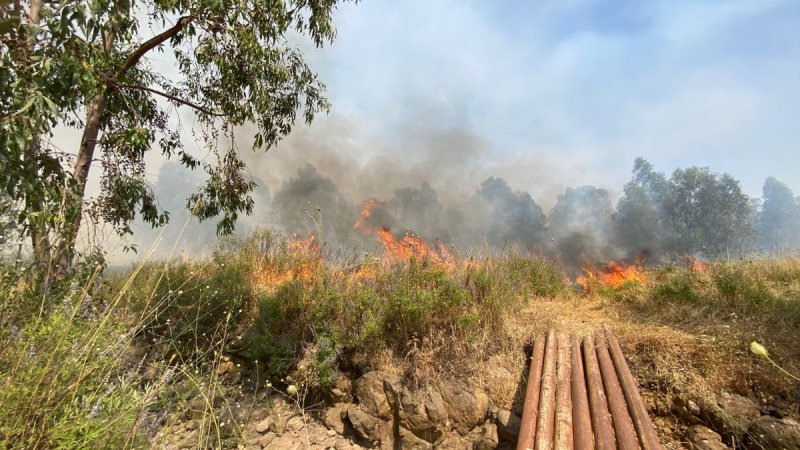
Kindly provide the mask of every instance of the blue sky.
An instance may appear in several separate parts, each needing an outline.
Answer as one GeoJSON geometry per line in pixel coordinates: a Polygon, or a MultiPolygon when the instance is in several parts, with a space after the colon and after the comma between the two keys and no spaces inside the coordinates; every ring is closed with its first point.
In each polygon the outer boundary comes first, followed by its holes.
{"type": "MultiPolygon", "coordinates": [[[[465,177],[505,176],[513,186],[530,191],[535,197],[551,197],[565,186],[590,183],[610,188],[618,193],[628,179],[634,157],[644,156],[661,171],[696,165],[730,173],[740,180],[748,195],[759,195],[764,179],[773,174],[800,194],[800,179],[795,174],[800,161],[800,1],[748,0],[748,1],[543,0],[529,1],[365,0],[356,5],[345,5],[336,13],[337,41],[332,46],[311,53],[311,64],[327,84],[333,105],[331,116],[317,121],[308,132],[317,136],[317,142],[334,140],[338,150],[369,171],[370,161],[381,158],[436,162],[429,154],[436,151],[418,136],[439,133],[465,134],[476,142],[460,156],[447,156],[465,177]],[[346,137],[334,136],[332,130],[346,129],[346,137]]],[[[318,153],[332,142],[321,142],[323,148],[311,148],[302,153],[326,171],[318,153]]],[[[281,149],[271,157],[281,160],[281,149]]],[[[291,137],[284,147],[294,145],[291,137]]]]}

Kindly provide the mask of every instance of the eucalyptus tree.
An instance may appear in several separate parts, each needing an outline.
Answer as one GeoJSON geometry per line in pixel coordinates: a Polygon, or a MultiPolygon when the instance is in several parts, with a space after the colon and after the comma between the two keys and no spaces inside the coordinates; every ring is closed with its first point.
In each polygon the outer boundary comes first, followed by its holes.
{"type": "Polygon", "coordinates": [[[698,253],[708,257],[717,257],[741,253],[749,247],[754,236],[751,217],[752,213],[749,198],[742,192],[739,182],[728,174],[717,175],[707,168],[692,167],[685,169],[676,169],[670,180],[669,192],[665,200],[665,214],[669,224],[678,240],[674,252],[698,253]]]}
{"type": "Polygon", "coordinates": [[[129,225],[136,215],[155,227],[169,220],[145,180],[145,154],[153,151],[178,160],[185,168],[205,170],[208,182],[187,200],[187,206],[200,220],[218,216],[217,233],[230,233],[239,214],[252,212],[254,184],[246,174],[246,167],[233,142],[233,126],[251,123],[257,130],[252,143],[253,150],[267,150],[291,131],[298,114],[307,122],[330,107],[320,82],[293,41],[304,36],[319,48],[332,41],[335,32],[332,21],[336,5],[349,0],[76,0],[70,1],[16,0],[11,6],[4,2],[0,27],[0,147],[3,169],[0,173],[0,186],[6,194],[25,203],[19,218],[38,253],[54,260],[62,271],[69,267],[83,216],[87,214],[111,224],[121,233],[131,233],[129,225]],[[193,111],[195,132],[207,153],[203,158],[185,148],[181,136],[179,107],[193,111]],[[82,136],[77,149],[56,148],[50,141],[55,126],[81,128],[82,136]],[[90,203],[84,198],[91,167],[102,164],[101,194],[90,203]],[[165,70],[153,62],[156,58],[174,63],[165,70]]]}
{"type": "Polygon", "coordinates": [[[768,252],[780,253],[796,246],[800,241],[798,237],[800,233],[800,209],[792,191],[786,184],[770,176],[765,182],[763,188],[763,204],[757,222],[761,244],[768,252]]]}
{"type": "Polygon", "coordinates": [[[674,239],[667,224],[664,214],[664,202],[669,191],[670,183],[662,173],[656,172],[652,165],[642,158],[637,158],[634,163],[631,181],[624,186],[624,196],[619,200],[614,220],[615,240],[629,256],[644,253],[657,261],[662,258],[674,239]]]}

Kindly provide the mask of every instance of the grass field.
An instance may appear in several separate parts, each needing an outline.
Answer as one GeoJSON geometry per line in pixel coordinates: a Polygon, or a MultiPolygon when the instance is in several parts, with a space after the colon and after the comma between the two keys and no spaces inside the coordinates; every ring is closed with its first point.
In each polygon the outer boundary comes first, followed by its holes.
{"type": "Polygon", "coordinates": [[[0,448],[142,448],[180,402],[191,402],[201,412],[207,443],[237,442],[237,431],[213,414],[218,401],[225,401],[228,392],[253,392],[266,387],[283,393],[290,384],[308,399],[330,386],[340,374],[351,375],[366,367],[402,373],[408,383],[423,385],[440,379],[461,378],[484,387],[494,404],[506,408],[518,400],[526,344],[544,330],[555,329],[581,335],[606,325],[618,335],[633,372],[656,404],[684,394],[699,399],[724,390],[786,406],[796,418],[800,383],[748,350],[752,340],[766,345],[773,360],[791,374],[800,374],[800,346],[796,345],[800,319],[800,258],[760,259],[700,264],[677,259],[675,264],[652,268],[632,268],[636,276],[609,284],[600,270],[586,275],[581,287],[549,260],[520,253],[387,260],[378,254],[334,261],[320,254],[312,239],[290,241],[266,230],[245,238],[224,241],[211,259],[144,262],[125,271],[104,271],[102,265],[89,263],[44,295],[17,267],[3,266],[0,293],[0,448]]]}

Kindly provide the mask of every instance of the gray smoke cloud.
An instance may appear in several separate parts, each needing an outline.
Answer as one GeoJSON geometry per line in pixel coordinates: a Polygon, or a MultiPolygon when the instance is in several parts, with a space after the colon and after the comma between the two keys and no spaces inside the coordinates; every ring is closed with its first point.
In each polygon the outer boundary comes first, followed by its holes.
{"type": "MultiPolygon", "coordinates": [[[[387,130],[364,130],[354,121],[335,114],[317,121],[311,127],[301,126],[267,154],[248,151],[255,130],[245,126],[235,131],[235,142],[257,184],[254,215],[240,219],[237,232],[244,235],[257,227],[274,228],[287,235],[318,234],[329,249],[339,252],[379,251],[377,238],[353,227],[366,200],[376,199],[369,222],[371,229],[387,228],[397,237],[410,232],[433,244],[454,248],[463,254],[516,250],[552,256],[568,267],[600,262],[621,254],[612,244],[610,221],[615,201],[613,191],[591,186],[571,187],[593,178],[580,164],[560,160],[544,151],[508,152],[493,147],[486,139],[475,133],[465,119],[444,117],[435,107],[413,109],[413,119],[387,125],[387,130]]],[[[185,200],[204,180],[203,172],[191,172],[169,161],[160,168],[153,187],[164,208],[171,212],[171,223],[164,233],[161,255],[174,244],[184,254],[208,256],[216,240],[213,222],[198,223],[185,211],[185,200]]],[[[136,229],[136,240],[143,248],[153,242],[155,233],[141,226],[136,229]]]]}

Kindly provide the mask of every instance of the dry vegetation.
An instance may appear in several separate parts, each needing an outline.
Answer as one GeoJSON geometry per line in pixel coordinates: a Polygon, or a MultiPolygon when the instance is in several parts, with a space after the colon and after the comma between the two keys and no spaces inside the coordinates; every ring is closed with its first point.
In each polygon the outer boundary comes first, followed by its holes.
{"type": "Polygon", "coordinates": [[[354,376],[368,367],[403,374],[406,383],[417,385],[460,377],[483,386],[496,406],[510,407],[520,400],[526,345],[538,334],[552,328],[581,335],[606,325],[617,334],[666,440],[677,439],[680,426],[670,412],[672,403],[689,398],[701,402],[722,390],[737,393],[798,414],[800,384],[748,350],[751,341],[763,342],[777,363],[793,374],[800,373],[800,346],[795,345],[800,324],[800,260],[788,258],[714,263],[706,267],[682,263],[640,271],[637,278],[613,287],[594,277],[585,293],[548,260],[513,253],[489,257],[450,257],[432,262],[424,259],[385,260],[368,254],[351,261],[330,262],[309,239],[289,241],[269,232],[259,232],[245,239],[225,241],[211,260],[144,263],[125,273],[109,273],[101,280],[102,267],[89,264],[55,294],[60,301],[45,300],[11,268],[4,269],[0,341],[0,448],[86,448],[143,446],[179,403],[192,400],[175,386],[191,389],[203,412],[207,443],[237,442],[237,432],[211,413],[217,402],[265,389],[284,392],[291,383],[300,389],[298,399],[311,401],[340,375],[354,376]]]}

